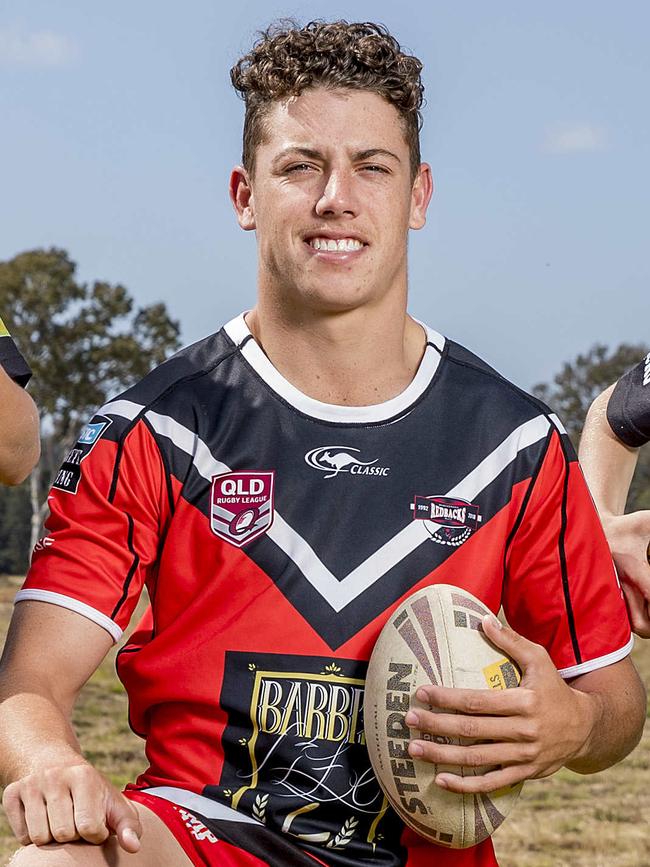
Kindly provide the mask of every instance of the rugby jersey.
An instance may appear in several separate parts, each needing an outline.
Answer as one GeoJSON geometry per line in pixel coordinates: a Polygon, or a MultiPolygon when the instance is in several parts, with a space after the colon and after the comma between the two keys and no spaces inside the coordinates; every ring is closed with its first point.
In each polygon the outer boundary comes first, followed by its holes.
{"type": "Polygon", "coordinates": [[[364,864],[455,867],[496,864],[490,839],[468,851],[438,847],[406,828],[388,805],[370,768],[363,730],[363,690],[367,661],[382,625],[407,595],[429,584],[446,583],[467,589],[497,613],[501,605],[514,629],[545,647],[566,679],[622,659],[632,647],[628,618],[605,538],[565,429],[544,404],[516,388],[466,349],[428,328],[426,350],[414,380],[400,395],[377,406],[331,406],[302,394],[277,371],[252,336],[242,314],[209,337],[177,354],[95,414],[66,458],[52,486],[47,546],[40,546],[18,600],[39,600],[67,607],[93,620],[119,641],[145,584],[152,604],[118,656],[118,672],[129,696],[131,727],[145,739],[149,766],[133,785],[206,817],[244,828],[241,840],[255,840],[255,827],[281,835],[284,864],[303,863],[306,852],[335,867],[364,864]]]}

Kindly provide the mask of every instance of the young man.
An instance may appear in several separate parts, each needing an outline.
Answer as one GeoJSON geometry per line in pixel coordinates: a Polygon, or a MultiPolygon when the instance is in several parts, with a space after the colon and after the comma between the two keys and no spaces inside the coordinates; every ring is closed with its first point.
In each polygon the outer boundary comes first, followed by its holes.
{"type": "Polygon", "coordinates": [[[630,630],[604,537],[561,424],[543,405],[518,391],[472,354],[406,315],[408,230],[422,228],[432,190],[430,167],[419,160],[420,64],[377,25],[337,22],[269,31],[231,73],[246,101],[243,164],[231,173],[231,195],[241,228],[256,231],[259,261],[257,306],[174,358],[96,414],[54,480],[48,533],[55,543],[37,555],[18,601],[5,655],[0,748],[7,814],[21,843],[64,844],[24,849],[13,865],[220,865],[494,865],[491,841],[461,852],[435,846],[402,826],[377,786],[364,745],[362,707],[365,667],[380,628],[402,598],[426,584],[450,581],[480,596],[496,612],[502,602],[517,633],[490,620],[483,628],[524,669],[522,687],[504,694],[430,688],[406,720],[413,728],[410,755],[441,763],[501,767],[482,776],[440,774],[439,785],[457,792],[489,792],[521,779],[546,775],[565,765],[587,774],[617,761],[637,743],[645,713],[644,693],[629,658],[630,630]],[[130,697],[130,725],[146,739],[149,767],[123,797],[84,761],[70,726],[69,711],[80,687],[125,628],[145,582],[152,606],[119,656],[118,671],[130,697]],[[478,747],[457,747],[460,735],[487,741],[478,747]],[[462,519],[444,517],[450,506],[464,505],[462,519]],[[428,702],[449,712],[430,714],[428,702]]]}
{"type": "Polygon", "coordinates": [[[633,629],[641,637],[650,638],[650,511],[646,510],[624,515],[627,496],[638,458],[639,448],[650,440],[650,353],[633,368],[595,399],[588,413],[580,444],[580,459],[602,521],[623,588],[633,629]]]}
{"type": "Polygon", "coordinates": [[[12,339],[2,319],[0,320],[0,482],[9,485],[16,485],[23,481],[38,461],[40,453],[39,423],[37,410],[31,397],[23,390],[31,376],[31,371],[12,339]]]}

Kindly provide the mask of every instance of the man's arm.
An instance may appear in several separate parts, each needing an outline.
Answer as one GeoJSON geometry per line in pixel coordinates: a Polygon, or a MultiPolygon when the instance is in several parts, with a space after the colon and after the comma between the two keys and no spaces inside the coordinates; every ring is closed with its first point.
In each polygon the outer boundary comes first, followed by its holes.
{"type": "Polygon", "coordinates": [[[630,658],[581,675],[568,684],[562,679],[544,648],[519,635],[490,616],[484,619],[484,630],[491,642],[502,649],[520,665],[523,675],[519,688],[502,691],[451,689],[431,686],[419,690],[417,697],[420,702],[450,712],[410,711],[405,720],[409,726],[430,733],[439,739],[464,737],[485,742],[471,746],[457,746],[429,740],[413,740],[408,748],[411,755],[436,763],[488,768],[500,766],[481,775],[464,777],[443,772],[436,779],[438,786],[458,792],[489,792],[528,779],[548,776],[563,766],[582,774],[595,773],[621,760],[635,747],[641,737],[646,713],[645,690],[630,658]]]}
{"type": "Polygon", "coordinates": [[[642,637],[650,637],[650,565],[648,561],[648,547],[650,540],[650,511],[640,511],[625,515],[625,504],[637,461],[639,449],[626,445],[613,432],[607,416],[608,403],[616,386],[612,385],[596,398],[588,412],[580,443],[579,455],[583,470],[600,516],[621,581],[634,631],[642,637]]]}
{"type": "Polygon", "coordinates": [[[0,482],[14,486],[24,480],[37,462],[40,455],[39,422],[37,410],[32,399],[27,392],[13,381],[0,364],[0,482]]]}
{"type": "Polygon", "coordinates": [[[136,810],[130,802],[84,759],[71,724],[71,712],[78,693],[109,650],[113,640],[104,629],[73,611],[43,602],[25,601],[16,605],[0,666],[0,781],[5,787],[3,804],[13,831],[21,843],[42,845],[52,841],[66,842],[80,838],[92,843],[103,843],[110,833],[115,833],[122,848],[128,852],[138,851],[141,830],[136,810]]]}

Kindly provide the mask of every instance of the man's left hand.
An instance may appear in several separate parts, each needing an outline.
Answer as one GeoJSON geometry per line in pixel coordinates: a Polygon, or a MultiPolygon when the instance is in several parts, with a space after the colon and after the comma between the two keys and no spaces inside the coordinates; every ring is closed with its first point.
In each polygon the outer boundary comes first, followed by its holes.
{"type": "Polygon", "coordinates": [[[412,757],[438,764],[488,769],[483,774],[463,776],[445,772],[437,775],[436,782],[440,787],[461,793],[488,792],[528,779],[548,776],[581,754],[590,737],[597,714],[597,696],[574,689],[565,683],[544,648],[528,640],[490,615],[484,618],[483,627],[486,637],[518,664],[523,676],[520,687],[502,691],[461,689],[429,686],[418,689],[417,700],[436,708],[435,712],[418,709],[410,710],[405,719],[409,726],[432,735],[437,741],[412,740],[408,751],[412,757]],[[448,738],[480,741],[471,745],[456,745],[443,742],[448,738]]]}

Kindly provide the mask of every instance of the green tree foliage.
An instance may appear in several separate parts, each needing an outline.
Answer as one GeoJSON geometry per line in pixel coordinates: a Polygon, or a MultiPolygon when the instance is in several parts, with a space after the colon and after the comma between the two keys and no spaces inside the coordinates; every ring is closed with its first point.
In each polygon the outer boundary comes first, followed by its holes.
{"type": "MultiPolygon", "coordinates": [[[[28,360],[34,374],[29,389],[38,407],[44,436],[43,459],[30,479],[29,487],[33,514],[32,539],[40,526],[45,496],[53,473],[83,424],[98,406],[139,379],[179,347],[179,323],[170,318],[163,303],[137,308],[125,286],[99,281],[81,284],[76,277],[76,266],[64,249],[51,248],[27,251],[0,263],[0,310],[9,329],[28,360]]],[[[0,542],[6,523],[4,519],[0,531],[0,542]]]]}
{"type": "MultiPolygon", "coordinates": [[[[641,344],[622,344],[611,351],[603,344],[595,344],[588,352],[578,355],[572,362],[565,362],[551,384],[537,384],[532,392],[546,402],[558,415],[565,425],[575,447],[577,448],[588,409],[595,398],[607,387],[618,380],[622,374],[637,364],[648,353],[648,346],[641,344]]],[[[640,450],[637,468],[629,493],[627,505],[627,511],[650,508],[650,445],[640,450]]]]}
{"type": "Polygon", "coordinates": [[[10,488],[0,488],[0,574],[24,574],[28,565],[30,547],[31,525],[31,509],[28,482],[18,487],[10,488]]]}
{"type": "Polygon", "coordinates": [[[169,317],[164,304],[157,304],[135,310],[133,300],[124,286],[97,281],[90,285],[79,283],[75,277],[76,266],[64,249],[30,250],[0,264],[0,308],[11,332],[28,358],[34,374],[30,389],[41,414],[64,449],[91,412],[111,395],[138,380],[179,346],[179,324],[169,317]]]}

